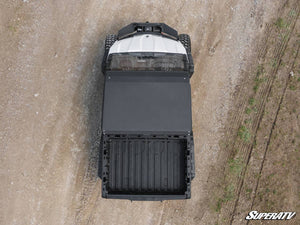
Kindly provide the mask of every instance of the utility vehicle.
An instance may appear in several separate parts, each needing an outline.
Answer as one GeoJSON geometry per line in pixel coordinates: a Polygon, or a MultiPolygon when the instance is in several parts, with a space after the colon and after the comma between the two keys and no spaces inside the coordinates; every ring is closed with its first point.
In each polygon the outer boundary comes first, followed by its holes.
{"type": "Polygon", "coordinates": [[[107,35],[105,42],[105,50],[102,63],[102,71],[105,77],[102,116],[102,133],[100,151],[99,175],[102,180],[102,197],[106,198],[138,200],[152,200],[187,199],[191,197],[191,182],[195,175],[194,162],[194,150],[192,126],[191,97],[190,79],[194,71],[194,67],[191,52],[191,43],[189,35],[185,34],[178,35],[177,31],[163,23],[133,23],[119,30],[118,35],[107,35]]]}

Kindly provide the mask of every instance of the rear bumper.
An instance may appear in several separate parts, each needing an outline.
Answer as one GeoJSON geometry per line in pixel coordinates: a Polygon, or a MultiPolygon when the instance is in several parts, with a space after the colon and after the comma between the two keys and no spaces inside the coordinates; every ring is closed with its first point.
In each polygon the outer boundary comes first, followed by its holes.
{"type": "Polygon", "coordinates": [[[176,40],[178,40],[178,34],[176,30],[163,23],[132,23],[118,31],[118,40],[123,39],[132,36],[140,34],[157,34],[176,40]]]}
{"type": "Polygon", "coordinates": [[[113,194],[109,194],[105,196],[101,196],[104,198],[113,199],[124,199],[134,201],[154,201],[173,200],[179,200],[190,199],[190,195],[129,195],[113,194]]]}

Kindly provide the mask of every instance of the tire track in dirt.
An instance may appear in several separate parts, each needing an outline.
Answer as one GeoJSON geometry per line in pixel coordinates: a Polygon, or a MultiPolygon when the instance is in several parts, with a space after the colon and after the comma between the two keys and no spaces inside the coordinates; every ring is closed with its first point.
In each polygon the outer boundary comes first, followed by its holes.
{"type": "MultiPolygon", "coordinates": [[[[251,193],[255,198],[257,193],[256,191],[261,175],[262,168],[265,160],[266,154],[276,121],[279,110],[281,108],[282,100],[285,94],[286,89],[289,81],[289,73],[292,69],[297,55],[292,59],[286,59],[286,56],[289,50],[293,45],[294,41],[288,41],[288,44],[284,52],[284,60],[281,59],[279,66],[281,69],[276,72],[275,76],[275,80],[272,85],[270,92],[268,92],[268,98],[262,114],[258,128],[260,130],[256,132],[254,139],[254,143],[257,143],[257,145],[262,145],[262,153],[258,153],[255,144],[251,147],[251,151],[247,162],[245,171],[242,176],[243,180],[238,194],[238,198],[235,204],[235,209],[232,215],[238,217],[242,212],[245,213],[250,210],[249,205],[245,205],[245,196],[249,195],[250,189],[251,191],[254,183],[254,189],[255,191],[251,193]],[[250,182],[249,181],[253,175],[249,175],[250,171],[255,170],[249,161],[251,160],[251,162],[256,161],[255,167],[260,168],[258,172],[256,170],[256,181],[250,182]],[[264,139],[269,138],[266,142],[262,143],[256,138],[260,138],[264,137],[264,139]],[[291,62],[290,65],[284,66],[286,67],[282,69],[284,61],[291,62]],[[269,118],[267,122],[267,126],[261,122],[262,120],[266,121],[266,117],[269,118]],[[277,86],[278,83],[283,83],[285,84],[283,88],[277,86]],[[267,106],[271,104],[270,102],[274,103],[272,107],[267,106]],[[257,154],[261,155],[263,157],[256,157],[257,154]],[[267,131],[263,133],[261,130],[263,129],[267,131]]],[[[233,221],[233,216],[231,222],[239,224],[238,218],[233,221]]],[[[296,32],[293,32],[294,37],[296,32]]],[[[292,31],[294,28],[292,26],[292,31]]],[[[254,205],[252,203],[250,205],[254,205]]]]}
{"type": "MultiPolygon", "coordinates": [[[[255,133],[254,140],[256,140],[257,130],[260,126],[261,120],[264,115],[266,100],[269,98],[271,90],[273,86],[274,81],[278,72],[278,70],[281,65],[281,59],[287,47],[287,43],[290,41],[288,40],[284,43],[281,44],[279,48],[278,52],[275,53],[278,55],[274,58],[278,58],[279,62],[277,67],[273,72],[270,81],[268,88],[268,92],[266,93],[262,92],[261,96],[266,96],[265,101],[261,103],[260,110],[261,108],[260,118],[256,127],[256,131],[255,133]]],[[[268,149],[270,139],[272,135],[272,132],[274,128],[277,118],[278,113],[280,109],[282,102],[287,86],[289,78],[289,75],[287,75],[285,87],[283,92],[281,96],[281,99],[278,105],[278,107],[276,111],[275,118],[272,124],[272,127],[269,136],[265,152],[262,160],[259,174],[262,174],[261,173],[265,158],[267,149],[268,149]]],[[[235,203],[233,214],[234,216],[241,192],[241,189],[243,185],[244,181],[244,179],[243,179],[240,186],[238,193],[238,197],[235,203]]],[[[244,178],[245,173],[247,169],[247,164],[248,166],[252,153],[253,149],[253,145],[252,145],[250,150],[249,157],[248,157],[245,170],[242,176],[244,178]]],[[[299,14],[298,10],[298,14],[294,21],[293,20],[294,24],[293,27],[290,32],[289,35],[293,32],[295,25],[295,21],[296,23],[299,14]]],[[[254,193],[256,193],[257,187],[259,182],[260,176],[258,176],[258,181],[254,193]]],[[[232,215],[231,224],[233,221],[233,217],[232,215]]],[[[296,56],[293,63],[294,65],[295,60],[297,56],[296,56]]],[[[253,203],[252,201],[251,210],[252,208],[253,203]]],[[[297,55],[299,50],[298,48],[297,53],[297,55]]]]}
{"type": "MultiPolygon", "coordinates": [[[[276,122],[277,122],[277,118],[280,110],[282,106],[282,104],[286,91],[288,84],[289,80],[288,78],[285,86],[283,95],[281,97],[280,101],[276,114],[274,121],[272,125],[271,131],[269,136],[268,139],[267,144],[263,157],[261,165],[259,169],[259,173],[260,175],[262,174],[262,169],[263,171],[264,164],[266,157],[267,152],[269,148],[270,142],[276,122]]],[[[257,182],[255,186],[254,192],[254,196],[252,200],[250,209],[252,210],[253,208],[254,202],[256,198],[257,194],[258,187],[260,182],[260,179],[261,177],[262,176],[258,176],[257,182]]],[[[299,52],[299,46],[297,52],[297,57],[299,52]]],[[[247,221],[247,225],[248,225],[250,221],[247,221]]],[[[295,63],[296,57],[294,61],[295,63]]],[[[232,216],[232,220],[233,222],[233,218],[232,216]]],[[[294,67],[294,63],[293,64],[294,67]]]]}
{"type": "MultiPolygon", "coordinates": [[[[233,118],[234,125],[231,126],[232,130],[239,130],[235,134],[233,141],[233,154],[230,168],[232,166],[232,162],[238,164],[240,171],[236,174],[230,175],[226,178],[228,183],[235,183],[234,187],[226,194],[230,195],[230,200],[226,201],[226,205],[225,209],[221,211],[221,218],[218,220],[222,223],[222,218],[230,218],[229,223],[233,222],[235,211],[240,196],[242,185],[243,187],[245,173],[250,160],[254,142],[256,138],[257,131],[260,125],[264,113],[266,102],[270,94],[278,69],[281,64],[281,59],[286,49],[288,41],[293,29],[299,13],[297,1],[293,3],[297,16],[290,16],[287,20],[290,25],[291,29],[287,29],[283,36],[288,38],[285,38],[277,43],[270,55],[270,47],[273,43],[270,41],[270,37],[276,35],[276,29],[275,24],[271,24],[267,25],[266,34],[259,47],[262,46],[258,52],[258,59],[256,64],[261,65],[265,65],[271,57],[275,62],[273,66],[268,66],[267,70],[271,72],[267,73],[267,77],[264,77],[265,81],[254,95],[249,99],[247,91],[240,91],[237,99],[244,99],[239,105],[239,109],[237,113],[233,118]],[[255,99],[258,103],[255,102],[255,115],[251,117],[252,126],[244,124],[246,120],[245,115],[245,111],[250,99],[255,99]],[[248,132],[247,136],[242,136],[248,132]],[[240,140],[244,138],[250,140],[240,140]],[[242,127],[245,130],[241,130],[242,127]],[[231,200],[235,199],[235,201],[231,200]]],[[[286,7],[292,3],[286,0],[281,9],[279,15],[283,15],[291,7],[286,7]]],[[[246,82],[244,87],[241,88],[246,90],[250,82],[246,82]]],[[[230,174],[229,168],[225,174],[230,174]]],[[[229,185],[225,188],[231,187],[229,185]]]]}
{"type": "MultiPolygon", "coordinates": [[[[278,115],[282,107],[282,103],[290,80],[290,76],[291,77],[289,73],[286,74],[288,74],[285,85],[283,93],[280,99],[280,102],[277,109],[274,121],[273,121],[271,130],[270,134],[268,138],[267,144],[262,161],[261,166],[259,170],[259,174],[262,174],[262,169],[263,171],[264,164],[266,157],[267,152],[269,148],[270,142],[277,120],[278,115]]],[[[257,180],[257,181],[254,192],[254,197],[252,200],[251,206],[251,210],[253,209],[253,205],[256,197],[257,190],[259,185],[260,179],[261,176],[259,176],[257,180]]],[[[291,66],[291,71],[293,71],[295,64],[297,58],[299,54],[300,45],[298,43],[298,48],[295,56],[291,66]]],[[[299,16],[299,10],[298,12],[297,19],[299,16]]],[[[248,220],[247,225],[249,222],[248,220]]]]}
{"type": "MultiPolygon", "coordinates": [[[[102,56],[102,52],[103,51],[98,51],[95,56],[93,61],[93,65],[87,64],[83,70],[88,74],[82,83],[85,83],[84,87],[82,87],[83,96],[82,100],[87,114],[88,138],[88,143],[86,143],[87,153],[87,163],[83,177],[80,181],[82,185],[79,199],[80,203],[76,209],[76,213],[75,218],[76,224],[89,224],[91,213],[89,212],[93,212],[97,201],[101,193],[101,188],[100,181],[98,177],[98,167],[99,153],[101,133],[101,113],[102,101],[103,77],[102,73],[100,72],[100,68],[99,63],[102,56]]],[[[102,50],[103,48],[102,43],[100,43],[101,47],[99,48],[102,50]]]]}

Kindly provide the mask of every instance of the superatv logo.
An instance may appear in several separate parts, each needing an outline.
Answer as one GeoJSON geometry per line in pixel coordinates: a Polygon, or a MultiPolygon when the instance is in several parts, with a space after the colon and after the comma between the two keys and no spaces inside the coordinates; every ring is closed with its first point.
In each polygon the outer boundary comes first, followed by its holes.
{"type": "Polygon", "coordinates": [[[257,211],[251,211],[245,219],[248,220],[289,220],[293,218],[296,214],[296,212],[288,212],[270,213],[260,213],[257,211]]]}

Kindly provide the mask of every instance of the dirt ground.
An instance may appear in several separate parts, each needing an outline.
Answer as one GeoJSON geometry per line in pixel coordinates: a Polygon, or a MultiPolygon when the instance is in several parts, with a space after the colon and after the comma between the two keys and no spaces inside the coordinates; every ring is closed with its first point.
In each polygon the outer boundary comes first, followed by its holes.
{"type": "Polygon", "coordinates": [[[299,0],[245,1],[240,0],[140,1],[98,1],[94,0],[78,1],[72,0],[54,1],[14,0],[0,2],[0,187],[0,224],[10,225],[29,224],[117,224],[246,224],[245,217],[251,210],[299,211],[299,155],[300,139],[299,102],[300,75],[299,48],[299,0]],[[191,34],[195,71],[191,81],[196,163],[196,176],[192,183],[192,199],[183,201],[145,202],[132,202],[125,200],[107,200],[101,198],[101,181],[97,176],[103,82],[100,66],[105,36],[132,22],[164,22],[182,33],[191,34]],[[286,183],[282,178],[286,175],[286,183]]]}
{"type": "MultiPolygon", "coordinates": [[[[257,42],[256,51],[253,55],[247,70],[243,72],[244,81],[239,83],[234,93],[235,100],[230,110],[224,130],[224,139],[220,142],[221,152],[218,157],[223,157],[223,162],[219,161],[219,165],[223,165],[224,170],[218,186],[214,188],[214,193],[218,193],[215,202],[215,210],[218,215],[220,224],[237,224],[254,223],[253,221],[247,223],[244,219],[248,212],[254,210],[261,212],[299,211],[300,163],[299,145],[300,137],[299,128],[300,110],[299,106],[300,64],[299,50],[300,46],[300,38],[299,1],[287,1],[278,8],[277,16],[266,25],[265,34],[257,42]]],[[[290,221],[286,221],[286,224],[300,224],[300,219],[297,217],[290,221]]],[[[273,224],[282,224],[282,222],[266,221],[255,221],[255,223],[273,224]]],[[[212,176],[212,180],[217,178],[212,176]]]]}

